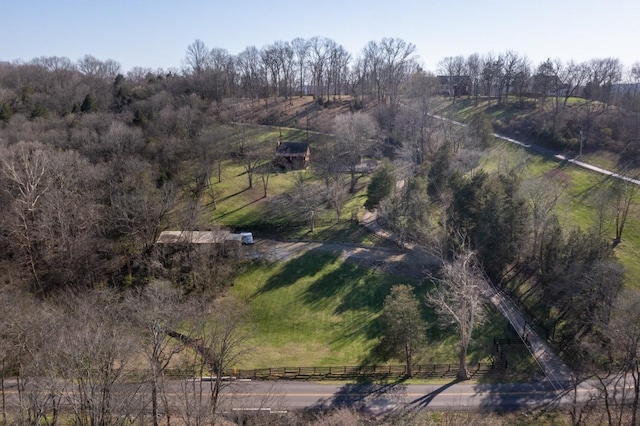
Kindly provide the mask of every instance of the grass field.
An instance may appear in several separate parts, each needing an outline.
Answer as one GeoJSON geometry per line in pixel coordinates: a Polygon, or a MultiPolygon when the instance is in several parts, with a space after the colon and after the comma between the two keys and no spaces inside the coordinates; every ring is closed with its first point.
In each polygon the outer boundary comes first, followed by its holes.
{"type": "MultiPolygon", "coordinates": [[[[391,286],[402,283],[413,285],[420,300],[424,300],[424,295],[431,287],[430,282],[413,282],[397,276],[389,275],[342,261],[336,254],[311,251],[287,262],[267,265],[251,265],[234,284],[232,292],[235,296],[248,302],[251,314],[251,354],[242,368],[257,368],[293,366],[379,365],[386,362],[376,355],[382,328],[380,317],[384,298],[389,294],[391,286]]],[[[416,356],[416,363],[457,363],[457,337],[454,331],[437,324],[433,312],[423,303],[424,315],[429,324],[428,345],[416,356]]],[[[489,362],[494,355],[493,339],[513,336],[504,319],[492,310],[488,322],[478,329],[469,352],[469,362],[489,362]]],[[[526,376],[537,370],[530,356],[514,351],[511,358],[514,370],[526,376]]],[[[389,360],[395,365],[401,360],[389,360]]]]}

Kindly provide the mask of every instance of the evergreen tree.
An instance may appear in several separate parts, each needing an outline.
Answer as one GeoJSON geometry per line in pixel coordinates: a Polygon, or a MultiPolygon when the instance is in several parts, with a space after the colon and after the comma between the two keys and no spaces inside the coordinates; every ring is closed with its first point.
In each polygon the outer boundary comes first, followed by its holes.
{"type": "Polygon", "coordinates": [[[367,199],[364,207],[370,210],[378,206],[381,201],[393,194],[396,178],[393,166],[386,158],[382,165],[382,167],[378,168],[372,177],[367,189],[367,199]]]}
{"type": "Polygon", "coordinates": [[[88,93],[85,97],[83,102],[80,108],[81,112],[86,113],[91,113],[96,111],[96,103],[94,98],[89,94],[88,93]]]}
{"type": "Polygon", "coordinates": [[[6,123],[10,120],[13,114],[13,112],[9,104],[7,103],[3,103],[2,108],[0,108],[0,120],[1,120],[6,123]]]}
{"type": "Polygon", "coordinates": [[[411,287],[407,285],[396,285],[391,288],[391,292],[385,299],[383,309],[383,319],[385,326],[384,342],[391,355],[396,355],[403,359],[406,364],[407,377],[412,377],[412,362],[415,351],[424,343],[426,330],[426,324],[422,316],[418,299],[415,296],[411,287]]]}

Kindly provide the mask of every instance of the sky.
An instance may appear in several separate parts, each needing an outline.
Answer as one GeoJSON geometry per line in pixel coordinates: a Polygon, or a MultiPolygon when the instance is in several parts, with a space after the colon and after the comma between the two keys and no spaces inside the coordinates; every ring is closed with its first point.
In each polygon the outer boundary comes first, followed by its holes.
{"type": "Polygon", "coordinates": [[[617,57],[627,67],[640,60],[640,0],[323,0],[319,1],[299,0],[175,0],[0,0],[0,25],[3,35],[0,45],[0,61],[30,60],[41,56],[65,56],[75,61],[88,54],[102,60],[111,59],[118,61],[125,72],[136,66],[154,69],[181,70],[187,47],[198,38],[209,48],[224,48],[234,56],[251,45],[260,48],[279,40],[290,41],[295,37],[309,38],[316,36],[331,38],[357,58],[368,41],[379,41],[385,37],[399,38],[416,46],[419,62],[425,69],[436,72],[439,61],[448,56],[495,53],[512,50],[529,58],[534,66],[551,57],[580,62],[594,58],[617,57]]]}

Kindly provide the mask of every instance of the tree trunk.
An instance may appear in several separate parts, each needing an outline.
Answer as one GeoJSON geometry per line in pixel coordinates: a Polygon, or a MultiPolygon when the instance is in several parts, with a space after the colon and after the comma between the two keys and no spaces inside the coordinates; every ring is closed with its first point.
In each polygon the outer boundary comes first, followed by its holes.
{"type": "Polygon", "coordinates": [[[5,361],[3,358],[2,363],[2,370],[0,378],[0,390],[2,394],[2,424],[5,425],[7,424],[6,417],[6,398],[4,382],[5,374],[5,361]]]}
{"type": "Polygon", "coordinates": [[[152,404],[152,410],[153,426],[158,426],[158,409],[157,386],[157,374],[154,367],[151,392],[152,404]]]}
{"type": "Polygon", "coordinates": [[[465,347],[461,345],[460,352],[460,362],[459,371],[457,375],[457,379],[460,380],[468,380],[469,377],[466,365],[466,358],[467,354],[466,347],[465,347]]]}
{"type": "Polygon", "coordinates": [[[350,186],[349,193],[353,194],[355,192],[356,180],[355,174],[356,172],[356,166],[354,165],[350,167],[350,178],[351,178],[350,182],[350,186]]]}
{"type": "Polygon", "coordinates": [[[406,373],[408,378],[410,378],[413,376],[412,365],[412,351],[411,346],[409,342],[408,341],[405,345],[406,368],[406,373]]]}
{"type": "Polygon", "coordinates": [[[639,406],[640,398],[640,375],[638,369],[639,365],[636,365],[632,374],[634,383],[633,382],[634,388],[634,395],[632,407],[632,415],[631,426],[637,426],[637,414],[639,406]]]}

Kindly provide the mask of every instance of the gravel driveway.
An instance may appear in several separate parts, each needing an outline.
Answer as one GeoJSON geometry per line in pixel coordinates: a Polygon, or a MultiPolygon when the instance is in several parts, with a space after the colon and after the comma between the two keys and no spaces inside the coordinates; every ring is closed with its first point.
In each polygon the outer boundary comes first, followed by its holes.
{"type": "Polygon", "coordinates": [[[299,256],[311,250],[321,250],[337,254],[340,258],[348,262],[353,262],[364,267],[374,268],[384,272],[418,279],[424,277],[426,270],[439,264],[436,259],[417,249],[409,249],[405,250],[363,246],[355,244],[335,242],[291,241],[281,241],[260,239],[250,246],[244,246],[245,256],[250,259],[264,259],[270,261],[285,261],[299,256]]]}

